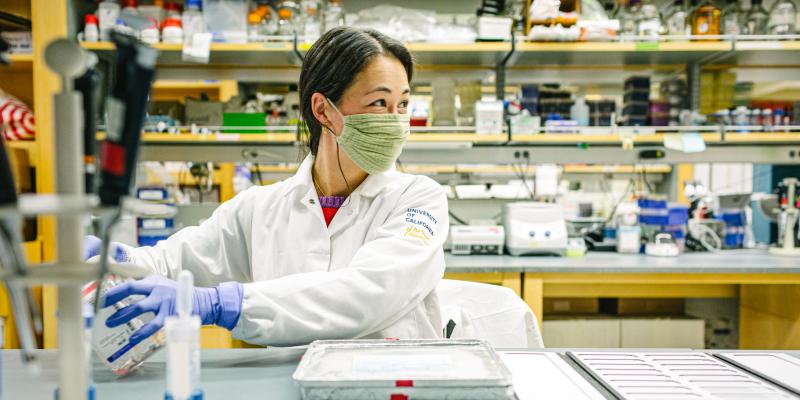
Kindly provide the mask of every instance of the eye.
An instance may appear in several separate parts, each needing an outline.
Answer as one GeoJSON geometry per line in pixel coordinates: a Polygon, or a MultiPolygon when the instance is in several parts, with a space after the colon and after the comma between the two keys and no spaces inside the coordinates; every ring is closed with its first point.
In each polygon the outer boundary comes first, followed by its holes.
{"type": "Polygon", "coordinates": [[[383,99],[379,99],[370,104],[370,106],[382,107],[386,107],[386,101],[383,99]]]}
{"type": "Polygon", "coordinates": [[[408,108],[409,102],[408,100],[404,100],[399,104],[399,108],[405,109],[408,108]]]}

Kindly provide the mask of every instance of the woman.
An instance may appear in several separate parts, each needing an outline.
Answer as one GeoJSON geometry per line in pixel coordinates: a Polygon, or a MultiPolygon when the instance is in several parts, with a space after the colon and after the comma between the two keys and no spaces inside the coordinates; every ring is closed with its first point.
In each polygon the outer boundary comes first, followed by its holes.
{"type": "Polygon", "coordinates": [[[231,330],[235,338],[262,345],[296,345],[319,339],[372,338],[433,338],[441,336],[441,323],[434,289],[445,271],[442,246],[448,231],[447,199],[441,187],[429,178],[396,172],[393,166],[409,133],[408,103],[413,66],[409,52],[401,43],[375,31],[342,27],[328,31],[310,48],[303,63],[299,84],[302,115],[310,131],[310,153],[293,177],[269,186],[251,188],[222,205],[200,226],[183,229],[154,247],[126,248],[129,261],[151,267],[157,275],[111,289],[104,302],[107,306],[131,295],[145,295],[145,299],[116,312],[106,323],[114,327],[144,313],[153,312],[157,315],[130,338],[135,344],[160,329],[165,317],[174,313],[176,285],[172,280],[182,268],[193,272],[197,285],[194,310],[205,324],[216,324],[231,330]]]}

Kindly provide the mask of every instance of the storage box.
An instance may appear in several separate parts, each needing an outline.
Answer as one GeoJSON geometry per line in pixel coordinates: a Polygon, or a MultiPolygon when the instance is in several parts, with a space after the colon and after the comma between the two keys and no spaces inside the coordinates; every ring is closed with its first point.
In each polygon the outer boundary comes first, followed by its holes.
{"type": "Polygon", "coordinates": [[[620,347],[627,348],[681,348],[700,349],[704,348],[705,322],[701,319],[679,318],[669,319],[622,319],[620,329],[620,347]]]}
{"type": "Polygon", "coordinates": [[[543,321],[542,335],[545,345],[549,348],[617,348],[620,344],[620,324],[618,319],[610,319],[606,318],[598,319],[548,319],[543,321]]]}
{"type": "Polygon", "coordinates": [[[599,311],[599,300],[596,298],[545,298],[543,310],[545,314],[597,314],[599,311]]]}
{"type": "Polygon", "coordinates": [[[685,299],[627,299],[605,298],[599,300],[599,308],[600,312],[613,315],[625,316],[638,315],[663,316],[675,316],[684,315],[685,311],[685,299]]]}

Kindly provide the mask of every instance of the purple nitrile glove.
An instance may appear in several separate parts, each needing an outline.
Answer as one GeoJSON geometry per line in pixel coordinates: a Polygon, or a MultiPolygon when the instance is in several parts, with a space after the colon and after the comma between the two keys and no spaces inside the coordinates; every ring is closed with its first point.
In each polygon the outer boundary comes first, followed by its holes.
{"type": "MultiPolygon", "coordinates": [[[[166,317],[176,315],[177,282],[158,275],[151,275],[141,280],[126,282],[109,290],[106,294],[102,303],[103,307],[108,307],[132,295],[142,295],[147,297],[135,303],[118,310],[107,319],[106,325],[111,328],[124,324],[144,313],[151,312],[155,314],[155,318],[147,323],[135,332],[129,339],[130,343],[134,345],[142,341],[162,328],[166,317]]],[[[199,316],[203,325],[219,325],[231,331],[237,324],[241,311],[243,296],[243,285],[237,282],[227,282],[211,288],[194,287],[193,306],[192,313],[199,316]]]]}
{"type": "MultiPolygon", "coordinates": [[[[102,246],[102,240],[96,236],[90,235],[85,236],[84,255],[84,260],[88,260],[101,254],[102,246]]],[[[116,243],[112,243],[111,251],[110,255],[115,261],[120,263],[130,261],[130,256],[123,245],[120,245],[116,243]]]]}

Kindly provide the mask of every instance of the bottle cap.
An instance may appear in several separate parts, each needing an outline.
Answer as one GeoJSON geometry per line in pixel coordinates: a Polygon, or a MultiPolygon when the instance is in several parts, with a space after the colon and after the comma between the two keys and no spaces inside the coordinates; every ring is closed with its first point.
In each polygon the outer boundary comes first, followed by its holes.
{"type": "Polygon", "coordinates": [[[126,8],[130,7],[133,8],[138,8],[138,0],[124,0],[123,3],[123,7],[126,8]]]}
{"type": "Polygon", "coordinates": [[[92,24],[97,25],[98,23],[98,19],[97,15],[93,14],[86,14],[84,20],[85,18],[85,24],[89,25],[92,24]]]}
{"type": "Polygon", "coordinates": [[[253,25],[259,24],[263,17],[254,12],[252,12],[248,14],[248,24],[253,25]]]}
{"type": "Polygon", "coordinates": [[[201,8],[202,1],[200,0],[186,0],[186,8],[201,8]]]}
{"type": "Polygon", "coordinates": [[[181,20],[180,20],[176,18],[167,18],[164,23],[163,28],[172,27],[174,27],[181,28],[182,26],[181,20]]]}

